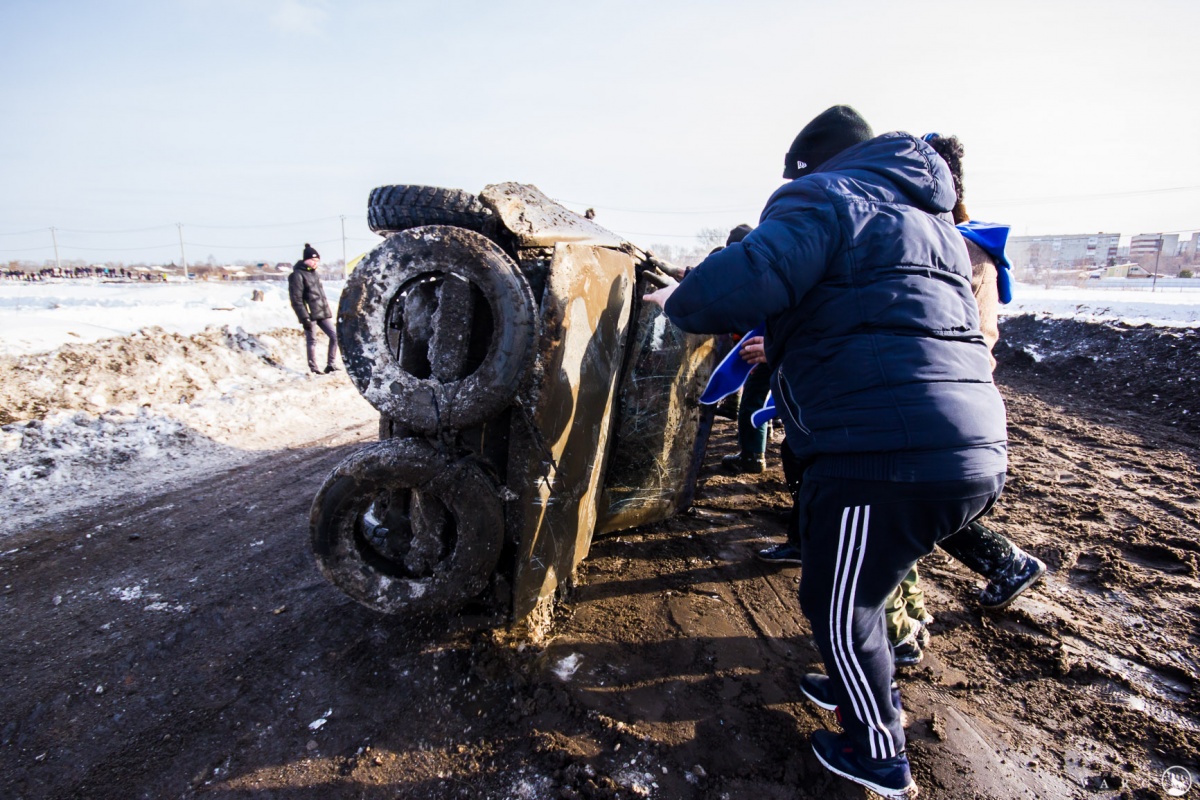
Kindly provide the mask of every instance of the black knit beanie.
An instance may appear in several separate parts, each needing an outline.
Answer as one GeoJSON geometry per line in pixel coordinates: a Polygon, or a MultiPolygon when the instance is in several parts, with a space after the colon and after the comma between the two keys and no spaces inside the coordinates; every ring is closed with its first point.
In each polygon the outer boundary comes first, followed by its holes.
{"type": "Polygon", "coordinates": [[[785,158],[784,179],[792,180],[813,172],[833,156],[854,145],[872,139],[873,133],[868,123],[850,106],[839,105],[827,109],[807,124],[794,140],[785,158]]]}
{"type": "Polygon", "coordinates": [[[319,259],[320,257],[318,251],[309,244],[305,242],[302,261],[314,258],[319,259]]]}
{"type": "Polygon", "coordinates": [[[753,229],[749,224],[740,224],[731,230],[726,241],[726,247],[734,243],[741,242],[753,229]]]}

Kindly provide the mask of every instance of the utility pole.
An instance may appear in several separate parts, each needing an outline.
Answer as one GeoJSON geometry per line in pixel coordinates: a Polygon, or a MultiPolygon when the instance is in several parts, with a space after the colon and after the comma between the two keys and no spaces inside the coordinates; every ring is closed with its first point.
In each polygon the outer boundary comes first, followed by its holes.
{"type": "Polygon", "coordinates": [[[1153,277],[1152,282],[1152,294],[1155,290],[1158,273],[1159,261],[1164,242],[1163,238],[1163,234],[1159,233],[1156,245],[1156,257],[1153,277]]]}
{"type": "Polygon", "coordinates": [[[56,228],[52,226],[49,229],[52,235],[52,239],[54,247],[55,255],[56,268],[61,271],[61,266],[56,237],[56,228]]]}
{"type": "Polygon", "coordinates": [[[342,236],[343,264],[343,277],[346,277],[346,268],[347,264],[346,255],[347,257],[346,248],[345,221],[345,216],[340,214],[342,236]]]}
{"type": "Polygon", "coordinates": [[[177,225],[181,250],[181,257],[185,281],[188,280],[188,271],[182,231],[183,223],[177,223],[177,225]]]}

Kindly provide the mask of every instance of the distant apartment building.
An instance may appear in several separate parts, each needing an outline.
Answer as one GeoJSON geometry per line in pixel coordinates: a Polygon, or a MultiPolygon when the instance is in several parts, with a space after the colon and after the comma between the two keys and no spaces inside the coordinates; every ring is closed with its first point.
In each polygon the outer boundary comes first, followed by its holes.
{"type": "Polygon", "coordinates": [[[1015,269],[1019,271],[1026,269],[1059,269],[1076,266],[1105,266],[1116,261],[1120,233],[1101,233],[1094,234],[1031,236],[1011,237],[1008,241],[1006,252],[1015,269]]]}
{"type": "Polygon", "coordinates": [[[1129,255],[1132,260],[1141,257],[1153,257],[1157,254],[1168,257],[1173,257],[1180,254],[1180,237],[1178,233],[1171,234],[1139,234],[1132,237],[1130,245],[1129,255]]]}

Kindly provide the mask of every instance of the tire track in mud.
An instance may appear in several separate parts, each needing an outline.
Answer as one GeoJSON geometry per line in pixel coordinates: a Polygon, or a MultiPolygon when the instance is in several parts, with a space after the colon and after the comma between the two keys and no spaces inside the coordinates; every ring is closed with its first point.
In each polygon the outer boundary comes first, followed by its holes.
{"type": "Polygon", "coordinates": [[[299,528],[320,478],[344,452],[336,446],[374,433],[370,425],[336,431],[307,443],[204,476],[166,494],[131,494],[115,504],[64,515],[11,537],[0,565],[0,579],[6,586],[0,611],[9,634],[0,679],[9,686],[0,713],[6,724],[0,737],[0,795],[33,797],[84,796],[91,797],[178,796],[193,776],[214,766],[205,744],[228,752],[213,733],[235,729],[229,710],[255,703],[256,688],[271,696],[254,662],[258,657],[268,664],[279,657],[279,635],[292,639],[301,620],[293,618],[322,583],[303,556],[307,533],[299,528]]]}

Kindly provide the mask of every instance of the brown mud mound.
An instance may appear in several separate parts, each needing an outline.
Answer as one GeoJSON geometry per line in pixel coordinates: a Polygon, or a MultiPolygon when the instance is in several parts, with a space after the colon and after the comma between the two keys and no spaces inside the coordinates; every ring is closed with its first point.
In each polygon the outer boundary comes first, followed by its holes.
{"type": "Polygon", "coordinates": [[[279,382],[288,370],[305,370],[304,360],[285,355],[289,350],[303,354],[303,344],[297,345],[296,331],[283,331],[255,336],[236,330],[211,328],[190,337],[151,327],[131,335],[87,344],[66,345],[47,354],[0,357],[0,425],[22,420],[38,420],[63,410],[101,411],[126,404],[134,407],[191,402],[204,394],[221,393],[233,382],[251,379],[264,383],[279,382]],[[280,339],[287,340],[288,350],[284,351],[280,339]]]}
{"type": "Polygon", "coordinates": [[[1145,413],[1160,422],[1193,433],[1200,433],[1200,332],[1193,328],[1167,328],[1148,325],[1130,326],[1118,323],[1090,323],[1025,315],[1003,319],[1001,339],[996,348],[998,382],[1027,387],[1035,394],[1046,389],[1066,399],[1090,397],[1097,411],[1128,411],[1145,413]]]}
{"type": "MultiPolygon", "coordinates": [[[[824,772],[808,748],[808,733],[836,721],[805,702],[795,682],[819,662],[795,597],[800,568],[770,568],[753,560],[753,550],[782,536],[788,500],[777,465],[760,476],[732,478],[714,468],[733,445],[733,423],[719,420],[695,511],[651,527],[597,540],[546,642],[534,646],[494,634],[447,632],[446,623],[382,617],[348,600],[318,576],[308,552],[305,524],[310,500],[329,468],[372,435],[366,424],[305,448],[273,453],[176,490],[22,529],[0,555],[0,618],[5,656],[0,664],[0,796],[28,798],[531,798],[864,798],[865,792],[824,772]]],[[[1200,454],[1191,435],[1147,405],[1116,406],[1108,399],[1118,368],[1099,379],[1041,369],[1061,350],[1041,344],[1041,363],[1015,356],[1025,339],[1005,326],[1014,351],[1001,354],[1000,378],[1011,418],[1010,486],[990,522],[1051,565],[1047,578],[1002,614],[982,613],[974,599],[978,578],[936,553],[921,564],[935,622],[925,661],[900,676],[914,773],[925,798],[1162,798],[1161,771],[1176,764],[1200,773],[1200,616],[1200,454]]],[[[1170,371],[1173,350],[1130,361],[1129,380],[1170,371]]],[[[1039,342],[1054,342],[1051,325],[1029,329],[1039,342]]]]}

